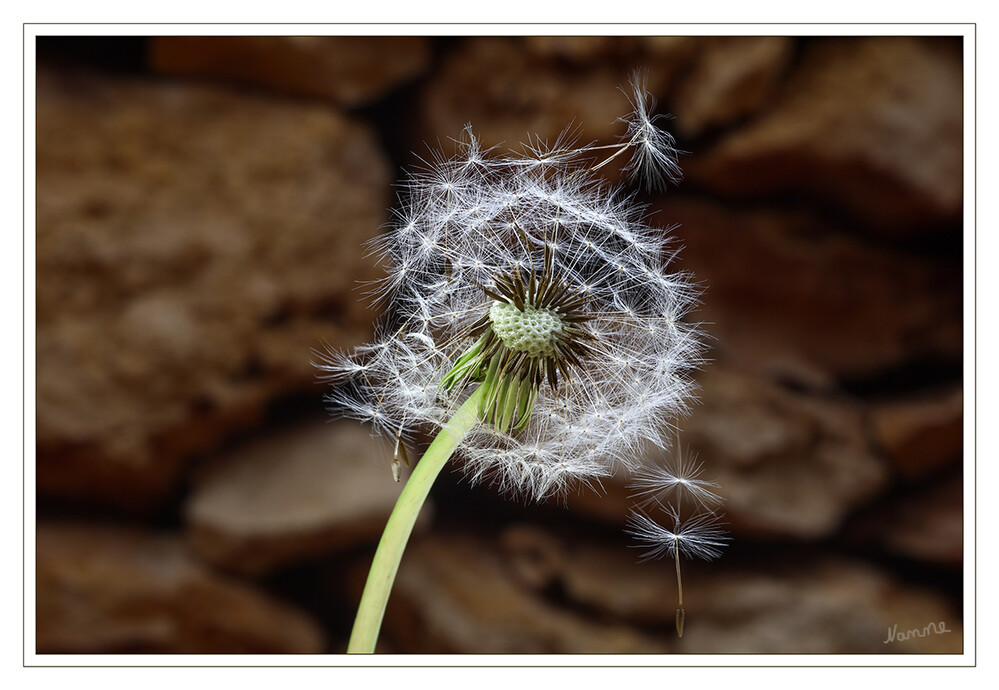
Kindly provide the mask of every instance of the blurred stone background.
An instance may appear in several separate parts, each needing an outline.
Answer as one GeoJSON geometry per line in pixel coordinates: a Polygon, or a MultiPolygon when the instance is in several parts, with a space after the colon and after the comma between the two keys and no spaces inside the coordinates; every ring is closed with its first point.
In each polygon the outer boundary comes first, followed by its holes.
{"type": "Polygon", "coordinates": [[[673,563],[639,563],[622,529],[629,504],[622,480],[550,504],[524,505],[467,485],[456,472],[442,474],[402,564],[378,649],[400,653],[959,653],[962,636],[962,44],[954,38],[867,37],[160,38],[41,38],[37,45],[37,652],[342,653],[373,547],[400,487],[391,480],[388,450],[354,422],[329,422],[310,361],[313,347],[350,347],[369,338],[373,317],[354,284],[380,274],[361,246],[387,223],[401,171],[472,123],[486,144],[517,145],[530,131],[550,140],[572,123],[587,141],[612,142],[628,104],[618,88],[641,65],[682,149],[685,180],[664,194],[646,197],[662,226],[680,223],[681,263],[708,286],[700,314],[714,340],[699,403],[682,436],[722,485],[733,542],[720,561],[685,566],[686,635],[675,639],[673,563]],[[889,627],[904,631],[942,620],[950,632],[884,644],[889,627]]]}

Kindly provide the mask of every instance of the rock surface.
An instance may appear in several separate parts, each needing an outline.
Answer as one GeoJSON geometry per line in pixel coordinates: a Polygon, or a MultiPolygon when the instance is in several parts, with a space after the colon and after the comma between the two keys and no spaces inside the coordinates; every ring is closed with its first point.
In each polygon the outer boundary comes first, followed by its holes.
{"type": "Polygon", "coordinates": [[[867,443],[863,410],[843,400],[814,398],[798,395],[757,379],[717,368],[708,371],[702,379],[704,402],[684,426],[682,438],[706,463],[705,475],[718,481],[727,500],[726,512],[734,527],[749,532],[789,535],[800,538],[816,538],[832,534],[852,510],[875,497],[887,484],[888,474],[883,462],[867,443]]]}
{"type": "Polygon", "coordinates": [[[450,536],[420,539],[411,543],[399,572],[383,626],[395,647],[410,653],[481,654],[652,653],[658,650],[657,642],[623,624],[590,620],[578,612],[563,609],[535,596],[512,580],[499,554],[475,540],[450,536]]]}
{"type": "Polygon", "coordinates": [[[959,388],[948,392],[878,406],[873,413],[874,427],[878,443],[896,471],[907,480],[922,478],[947,466],[959,464],[962,455],[964,436],[964,391],[959,388]]]}
{"type": "Polygon", "coordinates": [[[536,527],[517,526],[507,529],[496,542],[456,534],[429,536],[411,545],[385,619],[385,630],[402,649],[431,653],[960,653],[964,634],[955,612],[945,600],[930,592],[902,584],[881,571],[858,562],[824,557],[804,559],[792,550],[776,553],[765,562],[724,560],[716,564],[686,564],[684,577],[685,633],[678,641],[674,629],[676,594],[673,562],[635,563],[635,553],[621,546],[605,546],[592,539],[560,539],[536,527]],[[906,631],[941,622],[948,631],[885,644],[889,628],[906,631]]]}
{"type": "Polygon", "coordinates": [[[353,283],[381,276],[361,247],[386,217],[395,167],[411,150],[448,149],[468,121],[487,143],[515,147],[534,130],[551,144],[566,126],[579,126],[580,142],[613,143],[629,106],[619,88],[635,67],[647,67],[666,127],[679,138],[686,181],[663,194],[640,192],[661,227],[681,222],[679,263],[707,288],[697,318],[713,336],[701,394],[679,437],[725,494],[732,542],[718,561],[683,563],[686,635],[677,641],[674,626],[675,572],[671,562],[640,563],[621,529],[631,504],[623,477],[560,505],[520,506],[447,471],[435,487],[433,528],[416,536],[403,562],[379,649],[388,652],[595,652],[952,653],[961,649],[962,588],[963,536],[973,517],[960,466],[965,415],[962,274],[962,58],[958,40],[923,37],[621,37],[543,36],[392,39],[401,50],[373,52],[324,39],[196,39],[189,73],[155,71],[145,50],[161,39],[45,37],[38,40],[37,361],[38,575],[37,642],[44,651],[343,651],[379,528],[370,515],[397,490],[379,446],[364,430],[309,426],[322,409],[310,349],[369,341],[372,318],[353,283]],[[907,635],[943,620],[948,632],[907,635]],[[105,76],[69,72],[86,62],[105,76]],[[883,643],[891,629],[912,639],[883,643]]]}
{"type": "Polygon", "coordinates": [[[900,500],[886,509],[882,543],[889,552],[921,561],[934,563],[957,569],[964,563],[964,483],[960,474],[930,484],[922,491],[900,500]]]}
{"type": "Polygon", "coordinates": [[[193,547],[205,558],[223,568],[256,575],[286,563],[292,563],[323,552],[369,542],[376,543],[403,485],[392,480],[389,464],[392,453],[361,424],[345,421],[333,425],[323,424],[292,430],[234,451],[213,463],[194,480],[194,487],[185,511],[193,547]]]}
{"type": "Polygon", "coordinates": [[[154,70],[167,75],[206,78],[263,87],[277,92],[330,99],[345,106],[360,106],[377,99],[393,88],[416,77],[427,68],[430,55],[428,39],[418,36],[380,37],[352,36],[159,36],[151,39],[150,60],[154,70]]]}
{"type": "Polygon", "coordinates": [[[794,44],[791,38],[779,36],[734,36],[707,38],[702,41],[689,69],[684,70],[674,93],[669,100],[671,109],[676,115],[676,126],[679,133],[687,137],[696,137],[711,129],[734,124],[767,108],[771,102],[785,70],[789,65],[794,44]]]}
{"type": "Polygon", "coordinates": [[[131,529],[43,523],[37,529],[36,609],[38,653],[155,653],[214,654],[237,653],[278,654],[321,652],[325,645],[323,632],[307,616],[247,586],[211,572],[189,557],[179,538],[131,529]]]}
{"type": "Polygon", "coordinates": [[[370,130],[325,108],[265,101],[208,89],[142,83],[81,74],[40,72],[38,81],[37,380],[38,487],[43,493],[129,506],[154,504],[173,488],[185,457],[211,447],[233,429],[254,423],[268,400],[314,384],[309,352],[324,341],[345,345],[366,339],[373,316],[354,292],[356,281],[375,277],[376,269],[363,255],[362,243],[383,223],[388,181],[385,163],[370,130]]]}
{"type": "Polygon", "coordinates": [[[579,127],[580,145],[595,140],[610,144],[625,131],[618,119],[629,112],[628,98],[618,86],[625,86],[631,70],[653,55],[655,69],[649,69],[649,87],[653,94],[665,90],[693,46],[692,39],[670,39],[623,42],[583,43],[559,37],[533,39],[525,44],[519,39],[488,37],[465,43],[446,61],[441,70],[428,84],[422,103],[422,130],[426,141],[442,141],[447,137],[458,137],[466,123],[472,123],[474,132],[486,146],[501,145],[518,151],[529,134],[552,145],[567,128],[579,127]],[[568,68],[556,58],[567,53],[588,62],[592,54],[615,55],[619,60],[606,61],[594,60],[583,70],[568,68]]]}
{"type": "MultiPolygon", "coordinates": [[[[691,271],[707,287],[695,319],[706,322],[717,356],[748,370],[795,382],[802,387],[821,389],[832,387],[837,379],[865,379],[881,372],[928,360],[959,362],[963,356],[962,288],[959,262],[925,258],[866,244],[841,228],[810,213],[777,209],[725,210],[720,204],[679,200],[658,205],[659,222],[681,224],[676,234],[684,247],[678,267],[691,271]]],[[[916,379],[911,383],[918,388],[927,385],[916,379]]]]}
{"type": "Polygon", "coordinates": [[[867,653],[955,653],[961,651],[963,636],[957,613],[944,599],[928,591],[910,587],[863,563],[826,557],[803,560],[792,549],[776,552],[764,562],[721,561],[709,565],[685,563],[683,569],[685,628],[683,639],[674,639],[676,592],[674,564],[669,562],[635,564],[634,555],[622,549],[600,549],[585,545],[570,550],[560,579],[569,599],[607,616],[619,616],[667,634],[664,640],[671,652],[725,654],[805,653],[822,654],[867,653]],[[884,645],[889,627],[905,631],[943,621],[950,632],[884,645]]]}
{"type": "MultiPolygon", "coordinates": [[[[834,533],[849,514],[885,488],[889,477],[884,463],[868,445],[863,410],[846,402],[793,393],[765,380],[734,371],[716,362],[699,376],[701,402],[682,424],[681,444],[687,454],[695,454],[704,467],[702,477],[719,482],[718,494],[727,500],[724,509],[731,530],[740,535],[781,536],[799,539],[820,538],[834,533]]],[[[628,476],[619,475],[604,483],[604,493],[582,492],[569,498],[570,505],[621,526],[635,502],[629,497],[628,476]]],[[[667,463],[670,455],[653,449],[644,459],[649,466],[667,463]]]]}
{"type": "Polygon", "coordinates": [[[518,42],[535,60],[540,59],[583,67],[589,67],[601,63],[636,63],[660,74],[659,79],[669,80],[680,66],[690,59],[704,39],[690,36],[525,36],[518,42]]]}
{"type": "Polygon", "coordinates": [[[955,570],[959,569],[964,562],[964,480],[961,472],[952,472],[945,475],[932,477],[919,486],[909,488],[890,500],[883,501],[850,523],[844,531],[845,541],[866,548],[873,553],[888,553],[894,556],[955,570]]]}
{"type": "Polygon", "coordinates": [[[686,168],[687,178],[722,195],[744,199],[798,193],[845,210],[864,222],[872,233],[890,237],[903,237],[960,221],[963,198],[963,123],[962,60],[960,46],[947,39],[910,37],[818,38],[806,48],[804,57],[784,85],[776,103],[753,122],[726,135],[714,149],[691,156],[686,168]]]}

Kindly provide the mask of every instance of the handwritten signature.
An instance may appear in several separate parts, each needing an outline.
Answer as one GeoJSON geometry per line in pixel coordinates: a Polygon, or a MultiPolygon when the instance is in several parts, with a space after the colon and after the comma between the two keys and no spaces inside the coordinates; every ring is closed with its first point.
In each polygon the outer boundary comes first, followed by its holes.
{"type": "Polygon", "coordinates": [[[943,621],[938,622],[932,622],[921,628],[916,628],[905,631],[898,631],[897,623],[888,629],[887,637],[884,641],[884,645],[894,641],[906,641],[917,637],[922,638],[932,634],[939,634],[953,632],[946,627],[946,623],[943,621]]]}

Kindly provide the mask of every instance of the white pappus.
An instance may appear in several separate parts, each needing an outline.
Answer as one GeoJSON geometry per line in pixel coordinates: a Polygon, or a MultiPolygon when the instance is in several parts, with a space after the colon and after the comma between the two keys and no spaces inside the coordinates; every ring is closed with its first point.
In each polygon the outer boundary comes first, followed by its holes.
{"type": "Polygon", "coordinates": [[[550,147],[534,140],[519,153],[484,150],[468,126],[453,157],[437,155],[409,177],[392,225],[372,246],[386,267],[386,277],[371,289],[387,313],[374,342],[348,353],[324,352],[316,365],[334,385],[328,399],[334,412],[371,423],[374,431],[396,442],[414,441],[420,431],[437,432],[476,386],[493,386],[480,423],[461,443],[456,458],[472,481],[488,481],[503,491],[537,499],[560,493],[574,485],[595,483],[619,469],[634,470],[646,445],[670,446],[669,423],[687,411],[693,387],[690,375],[702,362],[703,345],[697,327],[682,321],[696,302],[700,289],[672,264],[677,250],[666,229],[648,224],[645,208],[610,184],[597,171],[608,161],[627,151],[632,159],[625,169],[650,181],[679,175],[672,137],[656,127],[642,77],[636,75],[627,132],[618,145],[577,147],[562,137],[550,147]]]}

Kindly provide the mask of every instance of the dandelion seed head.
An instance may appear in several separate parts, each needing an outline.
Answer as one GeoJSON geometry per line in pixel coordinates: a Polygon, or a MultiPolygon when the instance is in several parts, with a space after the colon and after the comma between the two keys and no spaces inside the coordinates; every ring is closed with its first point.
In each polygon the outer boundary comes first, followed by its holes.
{"type": "MultiPolygon", "coordinates": [[[[319,359],[316,366],[336,387],[328,401],[336,413],[371,422],[376,433],[409,439],[441,428],[484,377],[489,362],[519,377],[511,420],[497,413],[466,436],[456,457],[471,480],[494,483],[500,490],[535,499],[563,493],[580,484],[595,484],[620,468],[636,470],[642,448],[650,442],[665,447],[671,442],[664,421],[685,414],[694,388],[691,375],[702,362],[703,343],[698,329],[681,320],[695,306],[699,288],[673,265],[666,230],[649,224],[644,209],[593,172],[588,148],[575,149],[568,134],[550,146],[530,140],[521,154],[484,150],[468,126],[451,158],[435,153],[405,180],[401,206],[391,226],[371,247],[386,267],[387,277],[371,287],[371,295],[386,307],[386,319],[370,345],[319,359]]],[[[657,146],[669,137],[655,128],[645,97],[628,120],[629,138],[641,135],[657,146]]]]}

